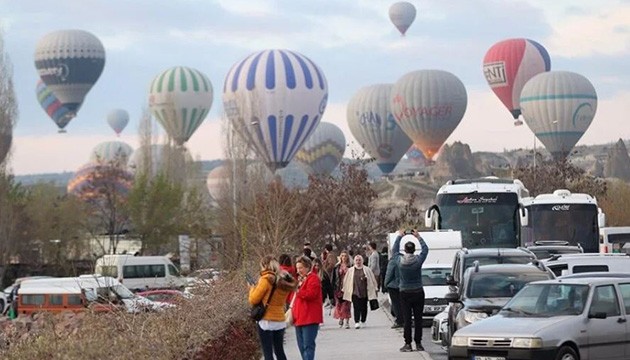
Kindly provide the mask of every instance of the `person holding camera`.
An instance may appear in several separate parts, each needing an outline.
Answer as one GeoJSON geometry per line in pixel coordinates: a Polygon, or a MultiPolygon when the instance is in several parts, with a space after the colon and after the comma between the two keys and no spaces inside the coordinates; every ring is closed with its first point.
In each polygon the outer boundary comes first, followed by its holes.
{"type": "Polygon", "coordinates": [[[416,230],[404,231],[401,230],[394,244],[393,253],[399,272],[399,289],[404,328],[404,337],[405,345],[399,350],[402,352],[408,352],[413,351],[411,344],[412,342],[412,317],[414,322],[413,339],[416,344],[416,351],[424,351],[422,344],[422,320],[425,297],[422,281],[422,265],[426,259],[429,251],[428,247],[416,230]],[[421,251],[419,255],[415,255],[416,247],[414,241],[409,241],[404,244],[404,254],[400,254],[400,242],[406,233],[415,236],[418,240],[421,247],[421,251]]]}

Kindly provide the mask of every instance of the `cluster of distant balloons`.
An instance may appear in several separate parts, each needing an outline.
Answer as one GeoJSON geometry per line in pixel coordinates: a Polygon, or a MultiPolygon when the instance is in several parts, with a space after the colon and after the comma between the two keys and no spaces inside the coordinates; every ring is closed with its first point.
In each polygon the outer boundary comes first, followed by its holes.
{"type": "MultiPolygon", "coordinates": [[[[222,90],[223,107],[232,127],[272,172],[285,167],[294,158],[305,166],[309,174],[322,175],[330,174],[340,162],[346,147],[346,140],[341,130],[334,124],[321,122],[328,98],[328,84],[323,71],[309,58],[294,51],[273,49],[255,52],[233,65],[226,76],[222,90]]],[[[441,147],[462,120],[467,106],[467,94],[463,83],[452,73],[441,70],[417,70],[404,75],[392,84],[375,84],[359,89],[350,100],[347,109],[347,120],[351,132],[384,173],[390,173],[404,155],[417,164],[432,160],[441,147]]],[[[567,155],[591,123],[597,107],[597,95],[591,83],[580,74],[551,70],[550,56],[541,44],[528,39],[509,39],[494,44],[487,52],[483,60],[483,73],[491,88],[513,116],[518,126],[520,115],[554,157],[561,158],[567,155]]],[[[48,34],[39,41],[35,54],[35,64],[41,80],[37,85],[37,97],[43,108],[62,131],[77,114],[88,92],[101,75],[105,62],[105,49],[96,36],[81,30],[63,30],[48,34]]],[[[180,146],[187,142],[209,113],[213,100],[213,87],[208,77],[199,70],[178,65],[159,73],[149,85],[149,106],[152,113],[170,137],[180,146]]],[[[403,36],[416,18],[416,8],[408,2],[397,2],[390,7],[388,16],[403,36]]],[[[115,108],[107,116],[107,121],[118,135],[127,124],[130,117],[125,110],[115,108]]],[[[107,158],[113,153],[132,153],[121,143],[114,142],[97,147],[94,151],[96,157],[107,158]]]]}

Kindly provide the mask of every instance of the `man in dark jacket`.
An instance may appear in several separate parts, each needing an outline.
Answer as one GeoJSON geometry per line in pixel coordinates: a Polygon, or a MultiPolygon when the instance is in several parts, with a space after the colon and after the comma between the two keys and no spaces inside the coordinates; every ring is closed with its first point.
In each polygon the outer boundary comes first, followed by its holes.
{"type": "Polygon", "coordinates": [[[381,292],[386,293],[387,289],[385,285],[385,279],[388,263],[388,252],[389,250],[387,246],[383,247],[381,252],[379,253],[379,257],[380,281],[379,285],[381,292]]]}
{"type": "Polygon", "coordinates": [[[406,352],[413,351],[411,346],[412,338],[412,317],[414,322],[414,333],[413,339],[416,344],[416,350],[420,351],[424,351],[422,344],[422,319],[425,296],[422,281],[422,264],[426,259],[429,251],[428,247],[424,241],[414,229],[410,232],[419,240],[422,252],[418,255],[414,255],[416,248],[414,242],[407,242],[404,246],[404,255],[401,255],[399,251],[400,241],[404,235],[403,231],[399,232],[399,235],[394,245],[394,251],[400,277],[399,287],[404,323],[404,336],[405,344],[399,351],[406,352]]]}
{"type": "MultiPolygon", "coordinates": [[[[391,301],[391,306],[392,312],[395,318],[395,321],[391,328],[399,328],[403,327],[403,320],[401,304],[399,292],[399,285],[400,279],[398,267],[398,263],[394,255],[387,264],[386,269],[386,273],[384,277],[384,286],[388,293],[391,301]]],[[[400,241],[399,240],[396,244],[399,246],[400,241]]]]}

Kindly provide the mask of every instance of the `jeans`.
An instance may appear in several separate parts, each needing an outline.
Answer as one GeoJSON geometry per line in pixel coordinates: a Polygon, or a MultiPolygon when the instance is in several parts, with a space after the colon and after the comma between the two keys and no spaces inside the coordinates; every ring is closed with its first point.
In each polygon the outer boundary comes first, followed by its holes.
{"type": "Polygon", "coordinates": [[[365,323],[366,321],[368,309],[368,298],[361,298],[355,295],[352,295],[352,302],[354,313],[354,319],[355,323],[361,322],[365,323]]]}
{"type": "Polygon", "coordinates": [[[309,324],[311,325],[297,326],[295,327],[298,346],[301,356],[303,360],[315,360],[315,354],[316,344],[315,342],[319,328],[319,324],[309,324]]]}
{"type": "Polygon", "coordinates": [[[404,336],[405,344],[411,344],[412,340],[412,316],[413,314],[414,328],[414,340],[418,346],[421,344],[422,336],[422,320],[425,297],[424,290],[420,289],[419,291],[410,292],[400,291],[400,295],[402,306],[402,310],[404,322],[404,336]]]}
{"type": "Polygon", "coordinates": [[[257,326],[263,352],[264,360],[274,360],[274,352],[277,360],[287,360],[283,347],[283,341],[285,329],[277,330],[275,331],[263,330],[258,326],[257,326]]]}
{"type": "Polygon", "coordinates": [[[395,321],[397,325],[402,325],[404,321],[403,316],[401,304],[400,293],[398,288],[388,288],[388,292],[391,300],[391,308],[393,312],[394,317],[396,318],[395,321]]]}

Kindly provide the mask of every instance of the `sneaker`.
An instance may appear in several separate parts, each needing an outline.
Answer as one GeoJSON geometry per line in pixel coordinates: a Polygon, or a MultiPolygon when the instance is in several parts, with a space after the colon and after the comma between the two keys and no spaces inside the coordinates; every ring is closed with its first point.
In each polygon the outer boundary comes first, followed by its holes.
{"type": "Polygon", "coordinates": [[[340,328],[343,327],[343,319],[340,319],[339,322],[339,326],[340,328]]]}
{"type": "Polygon", "coordinates": [[[362,328],[365,328],[366,324],[365,322],[361,322],[360,324],[362,328]]]}
{"type": "Polygon", "coordinates": [[[411,344],[405,344],[404,346],[400,348],[400,351],[403,352],[412,352],[413,350],[411,346],[411,344]]]}
{"type": "Polygon", "coordinates": [[[355,329],[360,329],[361,326],[360,323],[355,323],[355,329]]]}
{"type": "Polygon", "coordinates": [[[347,322],[345,326],[345,329],[349,329],[350,327],[349,323],[347,322]]]}
{"type": "Polygon", "coordinates": [[[424,346],[423,348],[422,344],[418,343],[416,345],[416,351],[425,351],[424,346]]]}

